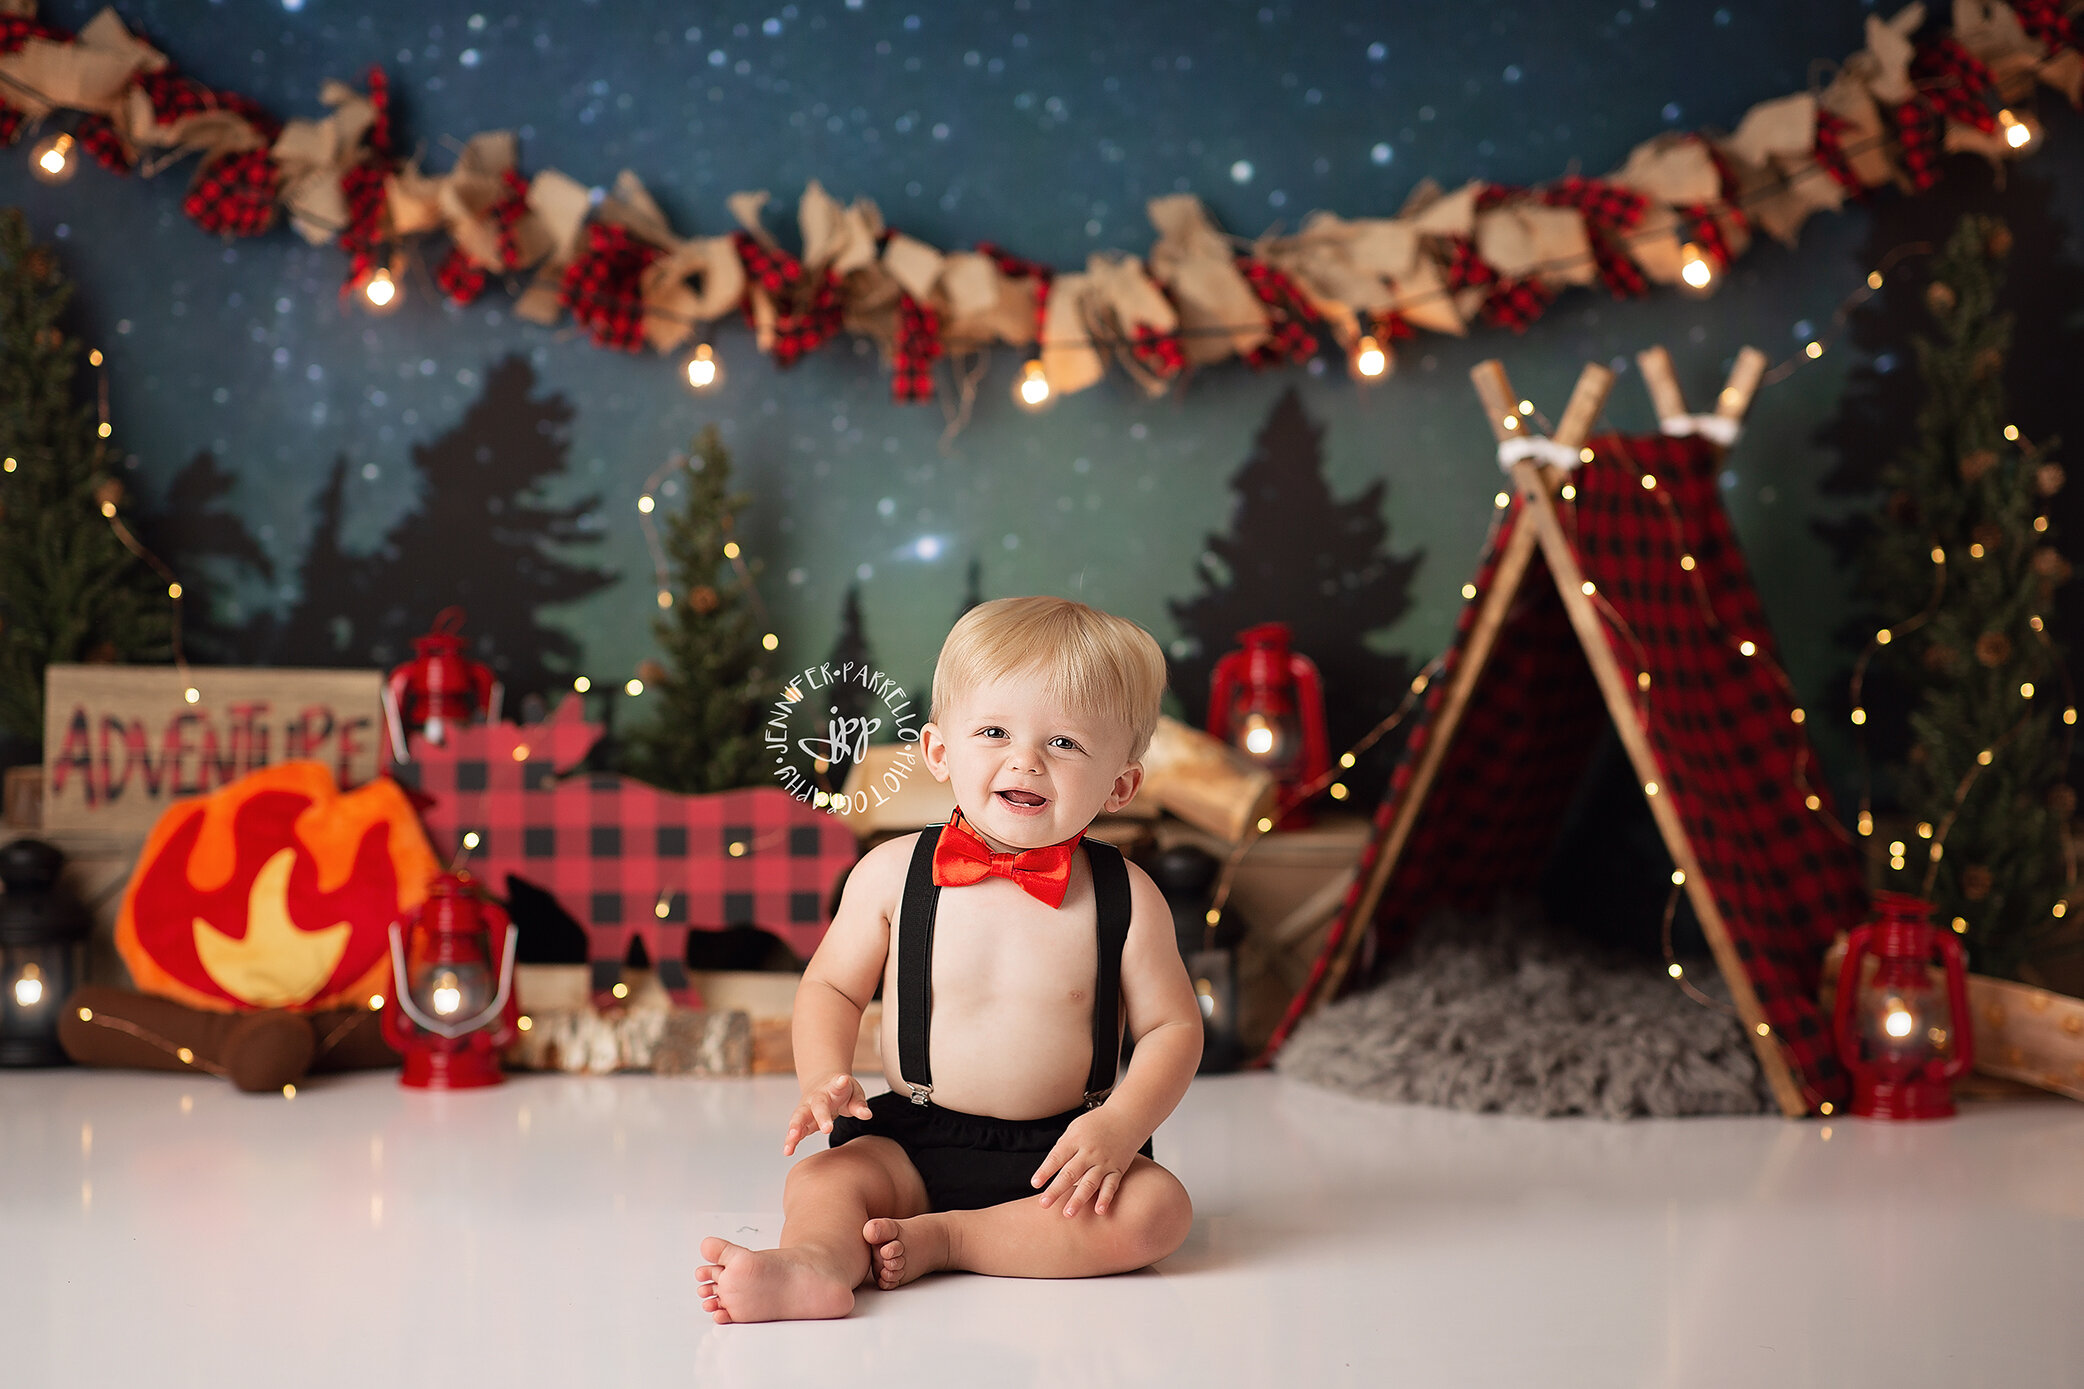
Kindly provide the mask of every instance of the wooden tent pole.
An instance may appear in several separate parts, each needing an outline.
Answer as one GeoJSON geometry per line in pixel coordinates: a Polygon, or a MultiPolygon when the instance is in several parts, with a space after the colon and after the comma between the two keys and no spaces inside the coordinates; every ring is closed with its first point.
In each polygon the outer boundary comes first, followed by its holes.
{"type": "MultiPolygon", "coordinates": [[[[1335,997],[1348,974],[1383,893],[1414,828],[1508,612],[1516,598],[1537,541],[1535,528],[1526,524],[1524,516],[1513,527],[1439,708],[1429,725],[1428,738],[1345,926],[1340,945],[1308,1006],[1312,1008],[1335,997]]],[[[1470,376],[1500,444],[1526,432],[1515,395],[1502,363],[1490,359],[1473,368],[1470,376]]],[[[1600,414],[1614,377],[1607,368],[1589,364],[1581,375],[1554,438],[1568,447],[1581,446],[1600,414]]],[[[1528,464],[1519,485],[1544,491],[1560,482],[1560,476],[1545,477],[1528,464]]]]}

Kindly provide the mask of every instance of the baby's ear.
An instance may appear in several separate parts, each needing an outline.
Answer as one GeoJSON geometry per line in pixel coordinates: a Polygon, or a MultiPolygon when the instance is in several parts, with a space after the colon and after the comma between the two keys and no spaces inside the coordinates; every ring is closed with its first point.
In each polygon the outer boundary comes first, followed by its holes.
{"type": "Polygon", "coordinates": [[[1144,769],[1141,761],[1131,761],[1117,775],[1104,809],[1106,813],[1114,813],[1133,800],[1144,779],[1144,769]]]}
{"type": "Polygon", "coordinates": [[[919,739],[921,757],[930,773],[937,781],[947,782],[951,775],[947,765],[947,745],[937,723],[929,722],[922,726],[919,739]]]}

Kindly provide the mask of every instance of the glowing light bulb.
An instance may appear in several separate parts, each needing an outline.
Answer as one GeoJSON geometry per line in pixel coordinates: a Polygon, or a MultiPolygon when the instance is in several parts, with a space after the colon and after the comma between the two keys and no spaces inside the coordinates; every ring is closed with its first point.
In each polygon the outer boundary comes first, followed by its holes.
{"type": "Polygon", "coordinates": [[[580,674],[572,681],[572,686],[575,691],[583,694],[590,690],[591,684],[589,677],[580,674]]]}
{"type": "Polygon", "coordinates": [[[1867,717],[1865,708],[1856,707],[1851,711],[1850,718],[1852,723],[1856,725],[1864,725],[1867,717]]]}
{"type": "Polygon", "coordinates": [[[2020,436],[2020,432],[2018,428],[2015,424],[2007,424],[2003,431],[2003,435],[2006,440],[2012,442],[2016,442],[2020,436]]]}
{"type": "Polygon", "coordinates": [[[1356,758],[1353,753],[1349,752],[1341,755],[1339,762],[1342,768],[1351,769],[1356,763],[1356,758]]]}
{"type": "Polygon", "coordinates": [[[117,508],[114,502],[105,500],[100,505],[101,514],[106,518],[114,518],[117,513],[117,508]]]}
{"type": "Polygon", "coordinates": [[[671,910],[670,897],[662,896],[654,905],[654,914],[656,918],[663,920],[669,916],[671,910]]]}
{"type": "Polygon", "coordinates": [[[1805,807],[1811,811],[1819,811],[1822,806],[1821,798],[1814,794],[1810,794],[1805,799],[1805,807]]]}
{"type": "Polygon", "coordinates": [[[717,384],[722,373],[711,344],[703,343],[696,347],[686,366],[686,377],[691,388],[698,391],[706,390],[717,384]]]}
{"type": "Polygon", "coordinates": [[[523,1014],[518,1016],[516,1020],[517,1030],[524,1032],[532,1030],[533,1025],[532,1016],[523,1014]]]}
{"type": "Polygon", "coordinates": [[[1901,1039],[1908,1036],[1914,1027],[1914,1019],[1910,1013],[1899,1005],[1889,1009],[1884,1018],[1884,1030],[1892,1037],[1901,1039]]]}
{"type": "Polygon", "coordinates": [[[1476,586],[1472,583],[1465,583],[1461,590],[1461,596],[1466,600],[1472,600],[1476,595],[1476,586]]]}
{"type": "Polygon", "coordinates": [[[1859,813],[1857,826],[1859,834],[1863,836],[1872,836],[1874,824],[1872,814],[1867,811],[1863,810],[1859,813]]]}
{"type": "Polygon", "coordinates": [[[1689,554],[1682,556],[1680,560],[1680,567],[1687,572],[1692,572],[1696,566],[1696,562],[1693,556],[1689,554]]]}
{"type": "Polygon", "coordinates": [[[1386,371],[1388,358],[1377,339],[1371,335],[1363,335],[1357,344],[1353,361],[1355,370],[1361,377],[1371,379],[1379,377],[1386,371]]]}
{"type": "Polygon", "coordinates": [[[475,850],[482,842],[479,834],[475,831],[470,831],[465,833],[462,840],[463,845],[466,849],[475,850]]]}
{"type": "Polygon", "coordinates": [[[2008,146],[2013,149],[2022,149],[2034,139],[2033,129],[2008,108],[2000,110],[1997,115],[1999,125],[2008,146]]]}
{"type": "Polygon", "coordinates": [[[1881,272],[1877,270],[1869,273],[1866,283],[1871,290],[1879,290],[1883,286],[1884,278],[1881,272]]]}
{"type": "Polygon", "coordinates": [[[1259,833],[1264,834],[1270,832],[1273,826],[1272,819],[1265,817],[1261,817],[1256,823],[1256,827],[1259,833]]]}
{"type": "Polygon", "coordinates": [[[1039,409],[1048,402],[1052,394],[1052,388],[1045,370],[1039,357],[1028,359],[1016,384],[1014,394],[1016,403],[1027,409],[1039,409]]]}
{"type": "Polygon", "coordinates": [[[98,349],[94,349],[89,352],[88,358],[90,365],[98,367],[104,363],[104,354],[98,349]]]}
{"type": "Polygon", "coordinates": [[[369,1010],[373,1012],[379,1011],[385,1006],[386,1000],[383,994],[372,994],[368,1001],[369,1010]]]}
{"type": "Polygon", "coordinates": [[[17,1006],[26,1008],[40,1004],[45,988],[40,978],[26,972],[23,977],[17,979],[13,987],[14,998],[17,1006]]]}
{"type": "Polygon", "coordinates": [[[625,983],[619,982],[613,986],[611,991],[613,996],[618,999],[623,999],[628,997],[630,991],[629,986],[625,983]]]}
{"type": "Polygon", "coordinates": [[[1681,965],[1675,962],[1668,965],[1668,973],[1670,977],[1676,980],[1683,976],[1683,969],[1681,965]]]}
{"type": "MultiPolygon", "coordinates": [[[[1510,499],[1509,494],[1501,491],[1494,496],[1494,506],[1499,509],[1504,509],[1509,505],[1510,499]]],[[[11,458],[8,462],[8,470],[13,471],[13,461],[11,458]]]]}
{"type": "Polygon", "coordinates": [[[170,599],[179,600],[183,595],[183,586],[178,582],[173,582],[168,585],[168,595],[170,599]]]}
{"type": "Polygon", "coordinates": [[[1878,645],[1887,645],[1892,641],[1893,637],[1891,630],[1887,628],[1877,630],[1875,640],[1878,645]]]}
{"type": "Polygon", "coordinates": [[[1693,242],[1687,242],[1682,248],[1681,280],[1689,288],[1698,292],[1707,290],[1712,284],[1715,272],[1714,267],[1700,246],[1693,242]]]}
{"type": "Polygon", "coordinates": [[[1978,753],[1976,760],[1979,765],[1986,766],[1990,765],[1993,759],[1993,751],[1989,749],[1985,749],[1978,753]]]}
{"type": "Polygon", "coordinates": [[[1930,840],[1933,836],[1934,828],[1930,822],[1921,822],[1916,825],[1916,833],[1920,838],[1930,840]]]}
{"type": "Polygon", "coordinates": [[[1799,707],[1792,710],[1790,716],[1792,722],[1796,724],[1801,724],[1805,722],[1806,716],[1805,711],[1799,707]]]}
{"type": "Polygon", "coordinates": [[[1812,340],[1804,348],[1805,355],[1813,360],[1818,359],[1823,355],[1824,349],[1823,344],[1819,341],[1812,340]]]}
{"type": "Polygon", "coordinates": [[[1683,886],[1687,880],[1684,870],[1673,870],[1670,880],[1674,886],[1683,886]]]}
{"type": "Polygon", "coordinates": [[[637,508],[641,514],[650,514],[654,511],[656,504],[655,498],[648,494],[640,495],[637,504],[637,508]]]}
{"type": "Polygon", "coordinates": [[[1652,678],[1649,672],[1643,671],[1638,673],[1636,680],[1639,691],[1648,691],[1652,683],[1652,678]]]}
{"type": "Polygon", "coordinates": [[[1333,800],[1343,801],[1348,798],[1349,792],[1347,787],[1342,783],[1335,782],[1327,789],[1333,800]]]}
{"type": "Polygon", "coordinates": [[[1654,490],[1657,485],[1657,480],[1654,475],[1645,474],[1641,477],[1640,482],[1644,490],[1654,490]]]}
{"type": "Polygon", "coordinates": [[[186,687],[183,693],[184,701],[189,704],[197,704],[200,699],[200,693],[197,687],[186,687]]]}
{"type": "Polygon", "coordinates": [[[673,597],[670,591],[665,589],[660,589],[656,596],[657,606],[664,611],[673,607],[673,597]]]}
{"type": "Polygon", "coordinates": [[[1966,934],[1969,924],[1964,917],[1956,916],[1950,923],[1952,929],[1958,934],[1966,934]]]}
{"type": "Polygon", "coordinates": [[[1583,595],[1589,597],[1597,593],[1596,585],[1593,581],[1587,580],[1581,584],[1581,591],[1583,595]]]}
{"type": "Polygon", "coordinates": [[[1265,755],[1271,751],[1275,741],[1273,729],[1265,724],[1247,730],[1245,740],[1246,750],[1256,755],[1265,755]]]}
{"type": "Polygon", "coordinates": [[[1577,490],[1573,484],[1565,484],[1560,490],[1560,496],[1565,501],[1571,501],[1575,500],[1577,494],[1577,490]]]}
{"type": "Polygon", "coordinates": [[[112,425],[107,422],[103,422],[97,426],[97,431],[98,437],[106,439],[112,436],[112,425]]]}
{"type": "Polygon", "coordinates": [[[388,267],[377,267],[364,282],[363,293],[367,303],[373,311],[388,311],[399,302],[400,286],[388,267]]]}
{"type": "Polygon", "coordinates": [[[443,1017],[451,1016],[460,1010],[462,1003],[462,992],[459,979],[453,972],[444,971],[436,976],[432,990],[431,999],[433,1011],[443,1017]]]}
{"type": "Polygon", "coordinates": [[[625,683],[625,690],[628,695],[633,696],[641,695],[644,690],[644,684],[642,680],[637,678],[633,678],[625,683]]]}
{"type": "Polygon", "coordinates": [[[76,140],[72,134],[60,131],[47,137],[33,148],[31,158],[32,172],[37,179],[48,184],[58,184],[68,181],[77,170],[78,161],[75,157],[76,140]]]}
{"type": "Polygon", "coordinates": [[[722,553],[726,559],[737,559],[741,553],[741,549],[737,542],[728,540],[723,547],[722,553]]]}
{"type": "Polygon", "coordinates": [[[1580,448],[1579,457],[1579,462],[1589,464],[1595,460],[1596,454],[1592,448],[1588,447],[1580,448]]]}
{"type": "Polygon", "coordinates": [[[1749,657],[1754,655],[1757,649],[1755,643],[1747,640],[1740,643],[1738,649],[1743,656],[1749,657]]]}

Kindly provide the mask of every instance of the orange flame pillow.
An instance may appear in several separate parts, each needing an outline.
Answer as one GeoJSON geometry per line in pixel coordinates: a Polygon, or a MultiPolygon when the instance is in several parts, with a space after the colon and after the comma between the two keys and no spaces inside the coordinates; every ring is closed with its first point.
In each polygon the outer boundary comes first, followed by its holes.
{"type": "Polygon", "coordinates": [[[418,909],[439,866],[405,792],[386,778],[342,794],[323,763],[296,760],[259,770],[210,795],[173,805],[155,824],[128,886],[116,927],[116,946],[139,990],[218,1012],[266,1007],[310,1011],[365,1003],[372,994],[389,993],[388,927],[418,909]]]}

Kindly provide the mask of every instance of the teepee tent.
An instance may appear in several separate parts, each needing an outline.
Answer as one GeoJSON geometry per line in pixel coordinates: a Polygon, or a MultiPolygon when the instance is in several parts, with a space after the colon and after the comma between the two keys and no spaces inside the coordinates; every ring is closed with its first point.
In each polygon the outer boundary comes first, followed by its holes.
{"type": "Polygon", "coordinates": [[[1588,436],[1611,388],[1612,372],[1588,365],[1551,437],[1536,436],[1500,364],[1486,361],[1472,373],[1511,478],[1451,647],[1429,680],[1354,883],[1321,952],[1268,1047],[1276,1050],[1305,1012],[1338,994],[1359,959],[1440,909],[1480,911],[1502,892],[1533,887],[1571,799],[1610,718],[1629,757],[1683,886],[1781,1109],[1793,1117],[1842,1101],[1844,1082],[1816,996],[1823,956],[1835,933],[1857,922],[1866,906],[1858,848],[1832,811],[1760,604],[1718,493],[1717,474],[1763,369],[1763,356],[1747,348],[1711,416],[1689,416],[1661,347],[1639,357],[1664,431],[1651,437],[1588,436]]]}

